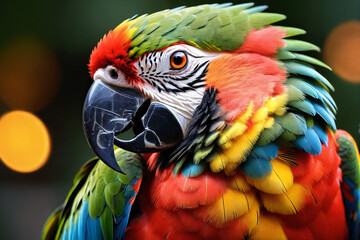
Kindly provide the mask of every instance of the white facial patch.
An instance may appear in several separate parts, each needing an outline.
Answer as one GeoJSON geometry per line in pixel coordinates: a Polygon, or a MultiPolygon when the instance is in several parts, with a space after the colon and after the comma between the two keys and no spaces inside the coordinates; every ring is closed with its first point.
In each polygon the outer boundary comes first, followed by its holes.
{"type": "Polygon", "coordinates": [[[109,65],[105,68],[99,68],[95,73],[93,77],[94,81],[97,80],[101,80],[109,84],[114,85],[121,87],[129,88],[133,88],[133,86],[126,82],[124,74],[113,66],[111,65],[109,65]]]}
{"type": "Polygon", "coordinates": [[[182,128],[184,135],[196,108],[201,102],[205,89],[205,76],[207,71],[207,67],[210,61],[220,56],[220,53],[214,53],[206,52],[191,46],[184,44],[179,44],[167,48],[161,51],[148,53],[139,58],[135,64],[138,74],[146,83],[141,87],[141,91],[154,102],[158,102],[168,107],[176,117],[182,128]],[[186,64],[180,69],[176,69],[171,63],[173,55],[180,52],[186,56],[186,64]]]}

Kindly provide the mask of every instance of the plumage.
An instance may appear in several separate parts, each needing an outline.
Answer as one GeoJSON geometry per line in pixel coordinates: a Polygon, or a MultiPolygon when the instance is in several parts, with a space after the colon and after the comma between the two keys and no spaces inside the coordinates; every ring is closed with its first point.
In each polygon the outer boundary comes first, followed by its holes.
{"type": "Polygon", "coordinates": [[[64,204],[51,215],[44,228],[43,239],[347,239],[357,239],[359,218],[359,154],[354,140],[346,132],[336,129],[335,118],[337,107],[329,92],[334,89],[329,81],[317,71],[317,67],[330,68],[324,63],[301,52],[320,50],[311,43],[291,38],[306,33],[302,29],[271,25],[285,19],[285,15],[263,12],[268,6],[254,6],[253,2],[238,5],[226,4],[201,5],[194,7],[182,7],[127,19],[103,37],[92,52],[89,64],[90,75],[95,80],[85,101],[83,113],[85,134],[91,147],[98,156],[83,167],[75,177],[74,184],[64,204]],[[123,133],[133,132],[126,140],[123,133]]]}
{"type": "Polygon", "coordinates": [[[295,141],[292,142],[299,148],[313,155],[317,155],[321,153],[321,148],[322,148],[320,140],[318,136],[314,130],[310,128],[305,132],[304,136],[297,137],[295,141]]]}
{"type": "Polygon", "coordinates": [[[246,161],[241,167],[242,171],[244,172],[246,176],[248,176],[252,178],[263,178],[267,176],[271,173],[273,169],[270,160],[262,158],[256,157],[248,157],[246,161]]]}
{"type": "Polygon", "coordinates": [[[272,169],[271,174],[263,178],[253,178],[247,174],[246,178],[247,182],[256,188],[265,193],[272,194],[281,194],[288,191],[288,190],[293,184],[293,175],[290,168],[287,164],[276,158],[271,161],[272,169]]]}
{"type": "Polygon", "coordinates": [[[319,81],[319,83],[323,84],[328,88],[332,90],[334,90],[332,86],[325,77],[324,77],[315,70],[312,68],[304,64],[302,64],[295,62],[288,62],[284,64],[289,73],[291,73],[299,75],[307,76],[319,81]]]}
{"type": "Polygon", "coordinates": [[[320,48],[315,45],[308,42],[303,41],[299,40],[291,39],[286,39],[285,42],[286,42],[286,46],[284,48],[285,50],[290,51],[295,51],[293,52],[302,51],[320,51],[320,48]]]}

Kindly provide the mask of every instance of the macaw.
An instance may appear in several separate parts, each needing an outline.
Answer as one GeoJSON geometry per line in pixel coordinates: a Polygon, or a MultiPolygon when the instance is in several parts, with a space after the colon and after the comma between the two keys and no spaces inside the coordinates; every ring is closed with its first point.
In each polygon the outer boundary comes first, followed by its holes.
{"type": "Polygon", "coordinates": [[[93,82],[84,104],[83,115],[84,130],[89,144],[97,156],[84,165],[74,179],[74,185],[64,203],[49,218],[44,228],[42,239],[269,239],[357,239],[359,218],[359,154],[355,141],[347,132],[336,129],[335,118],[337,107],[329,93],[333,88],[329,81],[317,71],[315,67],[329,68],[326,64],[301,52],[319,50],[317,46],[290,37],[306,33],[302,29],[271,25],[284,19],[285,15],[263,12],[267,6],[253,6],[252,2],[238,5],[215,4],[173,9],[127,19],[104,36],[91,53],[89,68],[93,82]]]}

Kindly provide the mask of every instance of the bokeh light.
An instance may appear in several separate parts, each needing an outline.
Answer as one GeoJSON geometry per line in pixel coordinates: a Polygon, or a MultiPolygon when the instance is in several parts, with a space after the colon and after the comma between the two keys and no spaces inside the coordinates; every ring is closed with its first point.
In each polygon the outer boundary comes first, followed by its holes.
{"type": "Polygon", "coordinates": [[[331,32],[327,38],[324,48],[324,54],[325,62],[342,78],[349,81],[354,82],[360,83],[360,21],[352,21],[343,23],[338,26],[331,32]]]}
{"type": "Polygon", "coordinates": [[[21,111],[13,111],[3,115],[0,119],[0,158],[5,164],[7,166],[15,171],[22,172],[32,172],[37,170],[45,164],[49,156],[51,147],[50,137],[47,129],[43,122],[37,117],[29,112],[21,111]]]}
{"type": "Polygon", "coordinates": [[[48,105],[53,99],[58,91],[60,76],[59,64],[54,54],[43,44],[34,38],[24,37],[13,41],[0,52],[0,97],[11,109],[20,109],[28,111],[39,111],[48,105]]]}

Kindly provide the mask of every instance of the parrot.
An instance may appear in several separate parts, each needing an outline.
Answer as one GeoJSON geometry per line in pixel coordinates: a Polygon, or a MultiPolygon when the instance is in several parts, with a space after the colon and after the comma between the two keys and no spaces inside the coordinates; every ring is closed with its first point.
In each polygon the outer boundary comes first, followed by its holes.
{"type": "Polygon", "coordinates": [[[267,6],[256,6],[252,3],[233,4],[229,3],[176,8],[129,18],[103,36],[92,51],[88,65],[92,83],[85,100],[82,112],[84,132],[90,147],[97,156],[86,163],[75,176],[73,186],[63,204],[51,214],[44,226],[42,239],[87,239],[298,239],[358,239],[360,174],[359,167],[359,153],[355,140],[345,130],[337,130],[335,119],[337,107],[330,94],[334,89],[330,82],[318,72],[318,68],[332,69],[323,62],[303,52],[320,50],[315,44],[293,38],[306,33],[303,29],[276,25],[287,17],[282,14],[266,12],[267,6]]]}

